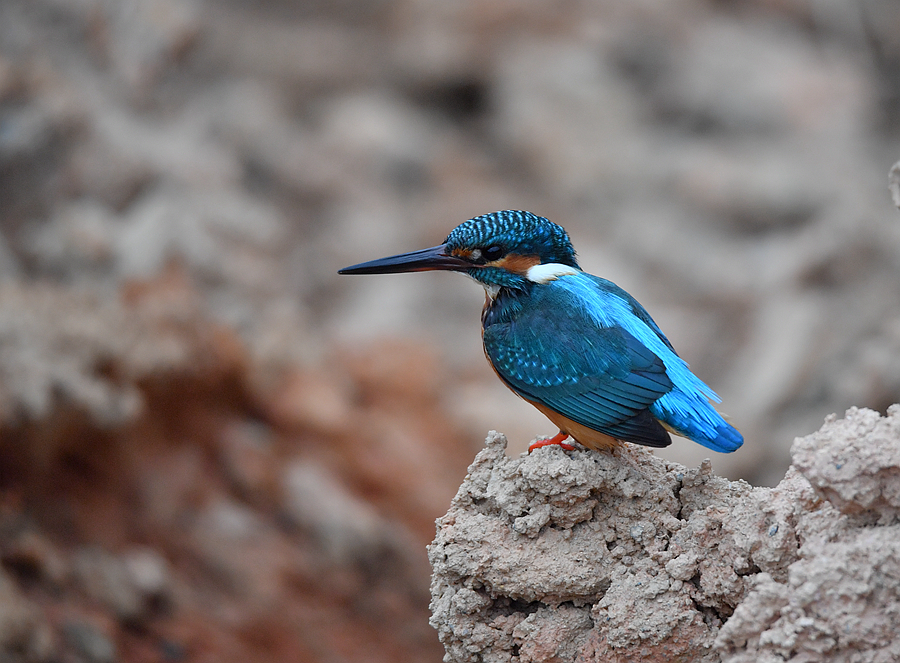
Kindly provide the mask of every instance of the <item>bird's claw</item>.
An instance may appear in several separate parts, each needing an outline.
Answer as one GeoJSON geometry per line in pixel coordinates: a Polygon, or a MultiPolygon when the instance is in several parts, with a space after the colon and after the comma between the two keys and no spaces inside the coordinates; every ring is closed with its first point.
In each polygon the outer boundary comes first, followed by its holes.
{"type": "Polygon", "coordinates": [[[556,445],[567,451],[571,451],[576,450],[574,446],[563,441],[569,437],[566,433],[561,432],[551,438],[538,440],[530,444],[528,448],[528,454],[539,448],[556,445]]]}

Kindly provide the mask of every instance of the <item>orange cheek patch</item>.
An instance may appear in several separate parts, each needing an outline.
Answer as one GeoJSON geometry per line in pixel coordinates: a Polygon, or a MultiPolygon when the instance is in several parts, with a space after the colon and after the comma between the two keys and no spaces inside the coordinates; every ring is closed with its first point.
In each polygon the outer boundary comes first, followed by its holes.
{"type": "Polygon", "coordinates": [[[452,250],[451,253],[453,256],[464,259],[470,259],[472,254],[471,249],[458,248],[452,250]]]}
{"type": "Polygon", "coordinates": [[[540,264],[540,258],[536,255],[529,255],[509,254],[501,259],[491,264],[517,274],[525,275],[531,267],[540,264]]]}

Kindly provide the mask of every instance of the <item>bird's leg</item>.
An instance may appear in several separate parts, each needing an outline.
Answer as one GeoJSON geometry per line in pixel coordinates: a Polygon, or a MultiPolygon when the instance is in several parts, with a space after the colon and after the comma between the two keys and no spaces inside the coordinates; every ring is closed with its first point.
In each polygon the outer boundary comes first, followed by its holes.
{"type": "Polygon", "coordinates": [[[574,446],[566,443],[563,441],[569,437],[567,433],[560,431],[558,434],[548,439],[538,440],[529,445],[528,452],[530,453],[539,448],[546,447],[544,446],[558,445],[563,449],[569,451],[575,450],[574,446]]]}

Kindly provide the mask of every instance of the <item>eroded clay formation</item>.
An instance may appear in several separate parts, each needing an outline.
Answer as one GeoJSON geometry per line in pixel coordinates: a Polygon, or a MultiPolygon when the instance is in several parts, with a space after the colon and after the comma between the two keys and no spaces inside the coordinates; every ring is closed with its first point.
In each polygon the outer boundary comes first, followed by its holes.
{"type": "Polygon", "coordinates": [[[831,416],[818,432],[794,441],[792,466],[776,488],[760,488],[714,476],[708,462],[691,470],[629,444],[613,454],[547,448],[519,458],[508,458],[505,437],[492,431],[443,519],[428,553],[433,567],[432,620],[446,649],[446,662],[605,661],[683,661],[743,663],[773,661],[900,661],[900,413],[897,404],[883,417],[871,410],[850,409],[843,420],[831,416]]]}

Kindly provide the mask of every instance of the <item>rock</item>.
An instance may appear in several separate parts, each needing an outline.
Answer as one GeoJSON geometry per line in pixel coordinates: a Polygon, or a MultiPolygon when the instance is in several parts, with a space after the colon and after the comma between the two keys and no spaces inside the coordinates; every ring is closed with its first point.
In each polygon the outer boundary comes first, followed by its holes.
{"type": "Polygon", "coordinates": [[[839,661],[879,661],[900,660],[900,642],[896,637],[900,623],[896,608],[900,593],[898,586],[900,566],[900,525],[886,527],[849,528],[836,539],[811,549],[800,549],[807,556],[789,566],[789,577],[786,583],[776,583],[761,573],[758,582],[733,617],[721,630],[718,641],[725,655],[722,660],[728,663],[747,663],[772,660],[800,660],[839,661]]]}
{"type": "MultiPolygon", "coordinates": [[[[690,654],[698,660],[713,660],[714,633],[743,597],[745,586],[738,573],[753,565],[751,548],[738,542],[736,523],[725,518],[730,506],[750,497],[753,489],[743,484],[732,485],[711,475],[708,466],[694,471],[666,463],[641,448],[627,447],[614,454],[575,453],[569,456],[556,447],[513,460],[505,456],[505,437],[492,433],[485,449],[478,455],[448,514],[439,521],[438,535],[428,552],[434,568],[432,618],[451,661],[502,660],[518,651],[520,660],[547,660],[523,652],[567,651],[576,656],[629,661],[630,652],[640,650],[651,660],[668,660],[690,654]],[[566,612],[567,629],[556,628],[559,609],[566,612]],[[472,592],[481,597],[481,604],[472,602],[472,592]],[[455,596],[464,589],[462,605],[455,596]]],[[[763,530],[765,517],[761,515],[738,526],[763,530]]],[[[781,542],[783,554],[793,557],[795,550],[781,542]]]]}
{"type": "Polygon", "coordinates": [[[893,606],[900,598],[900,525],[896,524],[896,472],[900,471],[900,407],[894,405],[885,419],[871,411],[851,409],[844,420],[829,419],[820,431],[794,443],[794,465],[776,488],[758,488],[714,476],[708,460],[695,470],[662,460],[643,448],[627,444],[613,453],[569,452],[553,446],[513,460],[505,455],[506,439],[492,432],[439,527],[428,554],[433,567],[431,618],[451,662],[580,660],[591,661],[718,661],[802,660],[791,656],[821,656],[813,660],[842,660],[851,652],[862,652],[860,661],[893,660],[900,650],[895,638],[900,618],[893,606]]]}
{"type": "Polygon", "coordinates": [[[858,516],[884,525],[896,523],[900,514],[900,404],[889,407],[887,417],[880,417],[878,413],[868,409],[850,408],[843,420],[830,416],[818,432],[796,440],[792,448],[793,463],[818,493],[843,513],[858,516]]]}

